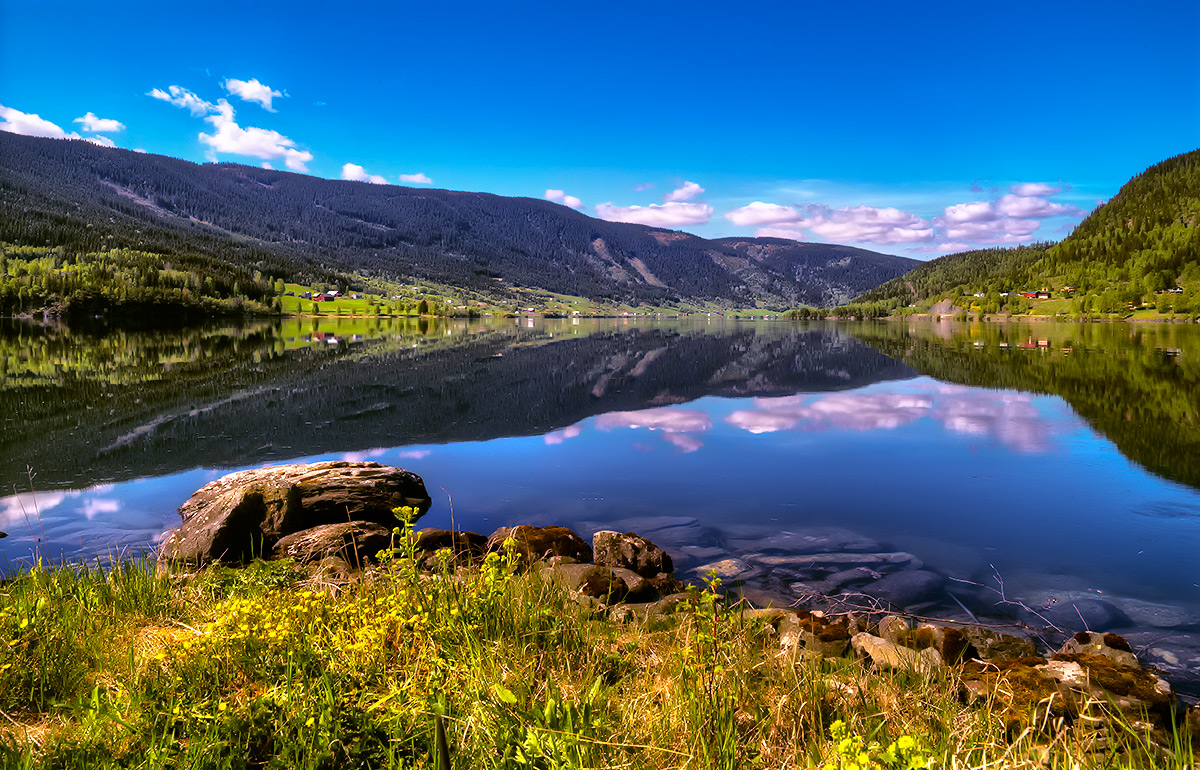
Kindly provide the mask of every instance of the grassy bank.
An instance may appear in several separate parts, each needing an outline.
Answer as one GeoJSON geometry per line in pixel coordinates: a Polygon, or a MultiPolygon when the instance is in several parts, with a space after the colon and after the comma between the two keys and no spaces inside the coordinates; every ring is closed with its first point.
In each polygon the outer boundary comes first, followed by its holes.
{"type": "Polygon", "coordinates": [[[1191,768],[1191,749],[1167,735],[1167,752],[1120,721],[1069,728],[1049,719],[1016,724],[989,703],[965,706],[952,669],[933,676],[867,672],[859,662],[780,655],[778,639],[763,619],[722,603],[713,591],[700,591],[670,617],[612,622],[535,573],[516,574],[516,557],[492,554],[481,568],[462,573],[422,574],[401,554],[377,572],[337,587],[287,561],[260,562],[238,570],[218,567],[187,575],[160,573],[148,562],[27,570],[0,585],[0,766],[7,768],[317,768],[438,767],[437,715],[442,715],[452,768],[659,768],[1160,767],[1191,768]]]}

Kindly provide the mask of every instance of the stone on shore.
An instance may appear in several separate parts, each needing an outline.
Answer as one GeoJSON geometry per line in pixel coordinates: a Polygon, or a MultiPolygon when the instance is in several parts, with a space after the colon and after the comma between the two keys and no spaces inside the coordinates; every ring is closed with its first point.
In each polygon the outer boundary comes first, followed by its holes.
{"type": "Polygon", "coordinates": [[[271,553],[280,538],[315,527],[352,522],[369,522],[391,528],[398,523],[392,510],[399,507],[416,508],[415,520],[428,510],[431,500],[420,477],[409,471],[372,462],[355,463],[336,461],[311,464],[292,464],[231,473],[201,488],[179,508],[183,525],[170,533],[161,546],[159,560],[201,565],[216,561],[234,564],[271,553]]]}
{"type": "Polygon", "coordinates": [[[374,560],[379,552],[390,547],[392,540],[392,530],[379,524],[358,521],[318,526],[284,536],[274,545],[273,554],[274,558],[291,558],[301,564],[319,562],[329,557],[338,557],[353,567],[359,568],[374,560]]]}
{"type": "Polygon", "coordinates": [[[583,563],[592,562],[593,558],[592,548],[575,532],[565,527],[557,526],[537,527],[529,525],[520,525],[513,527],[501,527],[490,536],[486,544],[486,551],[500,551],[505,541],[511,538],[515,543],[516,551],[528,565],[548,558],[559,557],[583,563]]]}
{"type": "Polygon", "coordinates": [[[602,530],[594,533],[592,547],[596,564],[622,568],[631,570],[646,578],[651,578],[661,573],[671,574],[674,570],[672,558],[661,548],[644,537],[632,532],[620,533],[609,530],[602,530]]]}

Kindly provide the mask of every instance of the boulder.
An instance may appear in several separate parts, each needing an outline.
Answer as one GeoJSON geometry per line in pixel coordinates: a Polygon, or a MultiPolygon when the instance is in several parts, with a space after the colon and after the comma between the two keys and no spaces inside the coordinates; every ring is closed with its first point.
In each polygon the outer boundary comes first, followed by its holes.
{"type": "MultiPolygon", "coordinates": [[[[591,564],[569,563],[557,563],[543,565],[543,572],[566,587],[587,596],[602,600],[611,604],[624,600],[629,593],[629,586],[625,579],[611,568],[591,564]]],[[[634,588],[643,589],[646,581],[628,570],[627,575],[641,581],[641,585],[635,584],[634,588]]]]}
{"type": "Polygon", "coordinates": [[[1141,667],[1138,659],[1128,642],[1122,637],[1116,634],[1081,631],[1069,638],[1058,651],[1057,655],[1067,655],[1085,653],[1102,656],[1122,665],[1133,667],[1141,667]]]}
{"type": "Polygon", "coordinates": [[[520,525],[513,527],[501,527],[490,536],[486,544],[486,551],[500,551],[505,541],[512,537],[516,544],[516,551],[528,565],[550,557],[564,557],[580,562],[591,562],[593,558],[592,548],[575,532],[567,528],[559,526],[536,527],[529,525],[520,525]]]}
{"type": "Polygon", "coordinates": [[[184,522],[165,539],[159,553],[160,560],[200,565],[215,561],[238,563],[270,552],[282,537],[318,526],[356,521],[379,524],[389,528],[399,524],[392,510],[404,506],[416,508],[415,520],[428,510],[431,500],[420,477],[408,471],[371,462],[354,463],[337,461],[311,464],[295,464],[248,470],[229,474],[201,488],[178,509],[184,522]]]}
{"type": "Polygon", "coordinates": [[[379,552],[390,547],[392,542],[392,529],[370,522],[347,522],[319,526],[284,536],[277,541],[273,549],[273,557],[278,558],[289,557],[302,564],[318,562],[329,557],[338,557],[348,564],[360,568],[366,563],[374,561],[379,552]]]}
{"type": "Polygon", "coordinates": [[[442,565],[442,550],[449,551],[449,556],[446,565],[451,568],[476,564],[482,560],[486,552],[487,538],[475,532],[426,528],[415,533],[413,537],[413,546],[421,566],[428,570],[440,569],[442,565]]]}
{"type": "Polygon", "coordinates": [[[914,628],[890,629],[894,638],[889,638],[883,634],[884,623],[880,622],[881,636],[898,645],[916,650],[932,649],[938,653],[944,663],[951,665],[958,663],[965,659],[975,657],[975,652],[963,628],[923,623],[914,628]]]}
{"type": "Polygon", "coordinates": [[[661,573],[671,574],[674,570],[672,558],[664,550],[645,538],[632,532],[620,533],[608,530],[600,530],[593,535],[592,546],[595,564],[622,568],[631,570],[646,578],[651,578],[661,573]]]}
{"type": "Polygon", "coordinates": [[[1059,601],[1049,608],[1030,613],[1029,621],[1034,624],[1046,621],[1055,626],[1068,632],[1081,626],[1090,631],[1103,631],[1130,624],[1128,617],[1119,609],[1109,602],[1099,599],[1086,598],[1072,601],[1059,601]]]}

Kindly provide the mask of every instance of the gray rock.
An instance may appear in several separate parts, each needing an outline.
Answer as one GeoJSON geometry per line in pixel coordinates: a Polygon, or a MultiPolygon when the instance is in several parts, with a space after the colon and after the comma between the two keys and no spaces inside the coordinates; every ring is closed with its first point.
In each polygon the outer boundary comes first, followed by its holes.
{"type": "Polygon", "coordinates": [[[416,508],[415,520],[428,510],[431,500],[420,477],[410,472],[372,462],[356,463],[338,461],[301,465],[286,465],[231,473],[199,489],[179,510],[183,523],[164,540],[159,553],[160,560],[200,565],[215,561],[239,564],[255,556],[270,553],[278,540],[284,536],[323,525],[360,521],[392,527],[398,524],[392,509],[404,506],[416,508]]]}
{"type": "Polygon", "coordinates": [[[466,566],[479,563],[486,553],[487,538],[479,533],[464,531],[456,531],[433,528],[426,528],[415,533],[413,537],[413,548],[420,553],[421,565],[426,569],[437,569],[441,567],[442,559],[441,552],[448,551],[449,557],[446,563],[448,567],[466,566]]]}
{"type": "Polygon", "coordinates": [[[1091,631],[1104,631],[1130,623],[1129,619],[1115,606],[1104,600],[1087,598],[1070,601],[1059,601],[1046,610],[1037,610],[1038,618],[1030,613],[1032,625],[1040,622],[1042,618],[1063,631],[1071,631],[1079,629],[1091,631]]]}
{"type": "Polygon", "coordinates": [[[879,621],[877,635],[881,638],[894,644],[900,643],[901,635],[911,630],[911,626],[905,618],[895,615],[888,615],[879,621]]]}
{"type": "Polygon", "coordinates": [[[945,666],[937,650],[930,648],[915,650],[897,645],[865,632],[861,632],[852,636],[851,645],[857,655],[864,660],[870,660],[873,669],[881,671],[892,670],[909,670],[926,676],[945,666]]]}
{"type": "Polygon", "coordinates": [[[1138,659],[1127,641],[1119,635],[1108,633],[1101,633],[1081,631],[1069,638],[1058,651],[1058,655],[1066,655],[1083,653],[1101,656],[1123,665],[1134,667],[1141,667],[1138,659]]]}
{"type": "Polygon", "coordinates": [[[663,616],[668,616],[677,613],[683,605],[690,605],[694,598],[693,594],[685,592],[680,592],[666,596],[650,605],[647,610],[648,617],[663,616]]]}
{"type": "Polygon", "coordinates": [[[391,547],[393,534],[391,529],[378,524],[367,522],[349,522],[345,523],[323,525],[285,536],[276,542],[272,554],[276,558],[290,557],[300,564],[318,562],[329,557],[338,557],[351,566],[360,567],[369,562],[373,562],[380,551],[391,547]]]}
{"type": "Polygon", "coordinates": [[[994,660],[1030,658],[1037,654],[1035,643],[1031,639],[1021,636],[999,632],[975,626],[966,626],[962,629],[982,660],[989,661],[994,660]]]}
{"type": "Polygon", "coordinates": [[[574,564],[539,565],[539,570],[557,582],[576,592],[611,603],[623,600],[628,592],[627,583],[610,568],[591,564],[574,564]]]}
{"type": "Polygon", "coordinates": [[[941,590],[945,582],[942,576],[926,570],[906,570],[888,575],[881,579],[870,584],[863,589],[864,593],[886,601],[895,606],[902,607],[914,605],[926,600],[933,594],[941,590]]]}
{"type": "Polygon", "coordinates": [[[593,534],[592,547],[595,564],[622,568],[631,570],[646,578],[650,578],[662,573],[670,574],[675,570],[671,556],[662,549],[644,537],[632,532],[620,533],[609,530],[601,530],[593,534]]]}
{"type": "Polygon", "coordinates": [[[742,598],[761,608],[787,608],[793,606],[795,599],[790,596],[752,585],[744,585],[737,588],[737,594],[742,598]]]}
{"type": "Polygon", "coordinates": [[[763,573],[762,568],[755,567],[740,559],[734,558],[728,558],[719,561],[713,562],[694,568],[691,572],[699,578],[704,579],[715,576],[727,584],[740,580],[748,580],[763,573]]]}
{"type": "Polygon", "coordinates": [[[829,553],[798,555],[770,555],[755,553],[745,558],[773,567],[784,566],[803,569],[826,566],[837,566],[852,565],[862,567],[882,568],[886,565],[895,566],[911,565],[915,569],[923,565],[913,554],[902,552],[888,552],[856,553],[839,552],[829,553]]]}
{"type": "Polygon", "coordinates": [[[779,622],[780,644],[781,651],[790,654],[815,654],[824,657],[839,657],[845,654],[851,642],[851,624],[844,616],[831,620],[818,613],[799,610],[791,613],[779,622]]]}

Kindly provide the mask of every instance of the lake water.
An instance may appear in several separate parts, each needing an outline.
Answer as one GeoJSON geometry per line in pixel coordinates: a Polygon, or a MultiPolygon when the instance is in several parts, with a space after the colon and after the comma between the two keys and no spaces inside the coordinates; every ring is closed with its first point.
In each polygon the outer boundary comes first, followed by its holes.
{"type": "Polygon", "coordinates": [[[197,488],[230,470],[299,460],[370,459],[407,468],[422,475],[435,503],[419,526],[458,527],[486,533],[512,523],[564,523],[586,536],[600,527],[639,531],[670,550],[681,574],[716,563],[749,595],[796,598],[815,593],[873,594],[927,615],[996,617],[1122,632],[1185,692],[1200,693],[1200,336],[1198,327],[1166,324],[803,324],[729,321],[555,320],[519,318],[500,323],[335,319],[139,334],[84,334],[9,323],[0,334],[0,480],[9,494],[0,498],[0,556],[21,564],[35,552],[76,559],[147,550],[179,520],[175,509],[197,488]]]}

